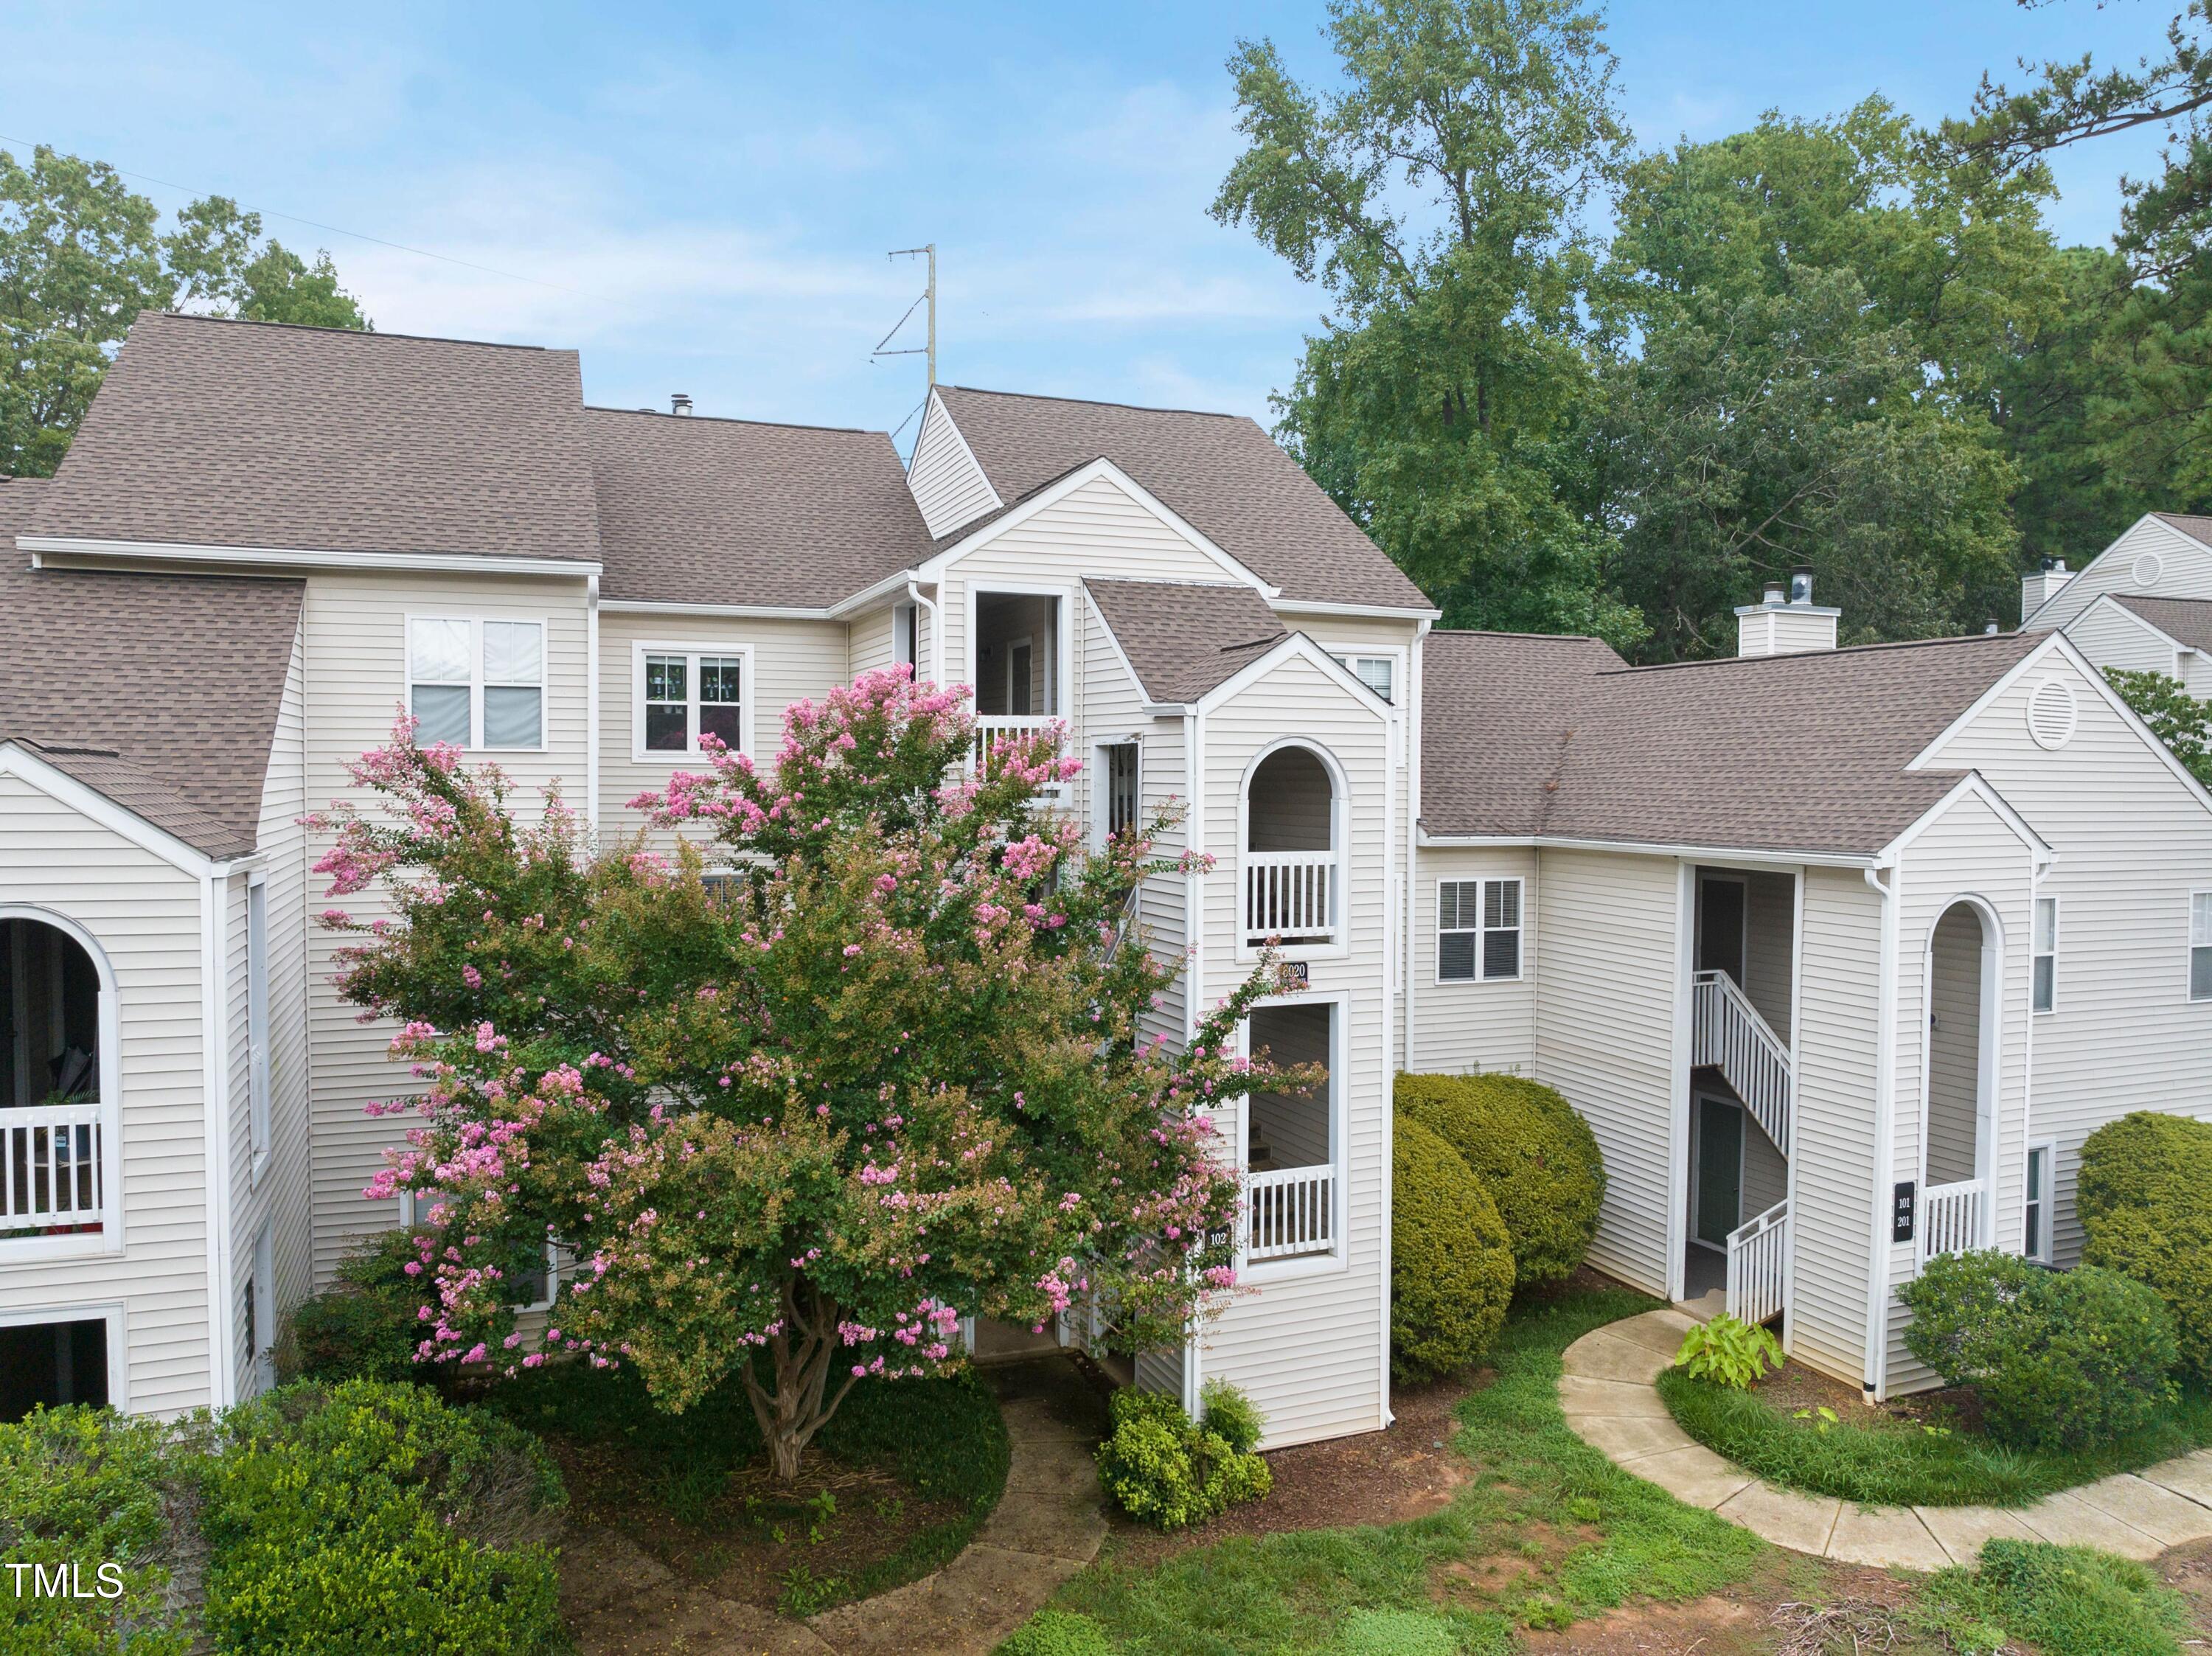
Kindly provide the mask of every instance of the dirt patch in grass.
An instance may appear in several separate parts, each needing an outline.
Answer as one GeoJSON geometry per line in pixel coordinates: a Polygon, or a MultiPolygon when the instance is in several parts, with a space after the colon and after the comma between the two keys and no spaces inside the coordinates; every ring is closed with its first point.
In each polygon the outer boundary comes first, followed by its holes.
{"type": "Polygon", "coordinates": [[[618,1446],[547,1439],[571,1495],[570,1524],[616,1530],[669,1568],[679,1580],[723,1598],[769,1610],[787,1607],[795,1585],[803,1600],[806,1582],[865,1577],[896,1557],[930,1530],[958,1522],[963,1509],[957,1501],[920,1498],[883,1467],[846,1465],[817,1453],[797,1488],[779,1489],[759,1464],[735,1469],[720,1490],[688,1506],[681,1520],[667,1509],[662,1489],[618,1446]]]}
{"type": "Polygon", "coordinates": [[[2155,1566],[2162,1580],[2183,1597],[2199,1636],[2212,1641],[2212,1539],[2190,1544],[2165,1552],[2155,1566]]]}
{"type": "Polygon", "coordinates": [[[1200,1528],[1164,1534],[1116,1518],[1108,1544],[1115,1564],[1142,1568],[1188,1550],[1234,1537],[1401,1522],[1443,1509],[1472,1473],[1468,1462],[1451,1450],[1457,1401],[1489,1380],[1487,1370],[1419,1387],[1395,1389],[1391,1396],[1395,1422],[1386,1430],[1271,1452],[1266,1456],[1273,1473],[1273,1490],[1262,1500],[1233,1507],[1200,1528]]]}
{"type": "MultiPolygon", "coordinates": [[[[1871,1628],[1893,1620],[1911,1597],[1911,1585],[1884,1572],[1803,1559],[1776,1559],[1737,1588],[1680,1603],[1638,1601],[1563,1630],[1525,1630],[1521,1648],[1528,1656],[1766,1656],[1779,1650],[1851,1651],[1850,1627],[1871,1628]],[[1792,1643],[1814,1619],[1832,1608],[1844,1611],[1834,1642],[1792,1643]]],[[[1862,1646],[1869,1651],[1891,1647],[1875,1643],[1862,1646]]]]}

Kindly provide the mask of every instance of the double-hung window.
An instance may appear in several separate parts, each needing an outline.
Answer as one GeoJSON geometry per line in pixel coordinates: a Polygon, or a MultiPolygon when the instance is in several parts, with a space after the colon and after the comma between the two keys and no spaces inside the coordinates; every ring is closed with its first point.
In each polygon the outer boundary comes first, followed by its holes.
{"type": "Polygon", "coordinates": [[[745,751],[747,652],[740,649],[684,649],[647,646],[640,651],[638,679],[640,709],[637,746],[640,756],[700,755],[702,737],[710,736],[732,752],[745,751]]]}
{"type": "Polygon", "coordinates": [[[2051,1219],[2053,1209],[2051,1194],[2056,1146],[2048,1141],[2029,1146],[2027,1154],[2026,1184],[2024,1210],[2023,1255],[2027,1259],[2048,1265],[2051,1259],[2051,1219]]]}
{"type": "Polygon", "coordinates": [[[2202,890],[2191,893],[2190,997],[2191,1000],[2212,1000],[2212,890],[2202,890]]]}
{"type": "Polygon", "coordinates": [[[416,740],[473,749],[535,749],[543,747],[544,630],[542,622],[414,616],[409,623],[410,708],[417,723],[416,740]]]}
{"type": "Polygon", "coordinates": [[[1440,883],[1437,943],[1437,975],[1440,982],[1515,980],[1522,974],[1522,880],[1514,878],[1449,880],[1440,883]]]}
{"type": "Polygon", "coordinates": [[[2039,897],[2034,901],[2032,948],[2033,1010],[2039,1013],[2055,1010],[2056,960],[2057,945],[2058,906],[2056,897],[2039,897]]]}

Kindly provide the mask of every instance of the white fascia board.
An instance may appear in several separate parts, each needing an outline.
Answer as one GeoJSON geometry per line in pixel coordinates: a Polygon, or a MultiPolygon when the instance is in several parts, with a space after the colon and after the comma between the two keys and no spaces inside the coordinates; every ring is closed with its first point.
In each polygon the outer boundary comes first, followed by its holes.
{"type": "Polygon", "coordinates": [[[803,620],[830,622],[837,618],[829,608],[710,604],[675,601],[602,599],[599,607],[603,614],[629,614],[803,620]]]}
{"type": "Polygon", "coordinates": [[[908,567],[894,572],[866,588],[832,604],[823,612],[830,619],[842,620],[855,613],[895,596],[903,596],[908,587],[917,580],[917,570],[908,567]]]}
{"type": "Polygon", "coordinates": [[[1417,845],[1425,848],[1532,848],[1607,852],[1623,854],[1665,856],[1782,870],[1806,866],[1863,869],[1878,865],[1875,856],[1806,849],[1799,850],[1700,844],[1638,841],[1542,834],[1498,835],[1434,834],[1423,827],[1417,830],[1417,845]]]}
{"type": "Polygon", "coordinates": [[[232,564],[277,568],[483,573],[565,577],[580,579],[605,573],[598,560],[545,559],[471,554],[404,554],[158,543],[18,535],[16,547],[33,555],[34,567],[53,556],[135,561],[232,564]]]}
{"type": "Polygon", "coordinates": [[[1977,770],[1963,772],[1960,781],[1890,842],[1880,854],[1879,866],[1893,866],[1911,844],[1966,798],[1981,798],[2029,851],[2038,864],[2038,872],[2055,858],[2055,851],[1977,770]]]}
{"type": "Polygon", "coordinates": [[[1272,604],[1280,591],[1240,563],[1110,461],[1102,457],[1070,472],[1010,512],[922,563],[915,578],[927,583],[941,582],[949,567],[1091,482],[1103,478],[1115,484],[1234,581],[1249,585],[1272,604]]]}
{"type": "Polygon", "coordinates": [[[1207,693],[1194,707],[1200,713],[1215,709],[1294,656],[1304,658],[1345,688],[1370,714],[1386,724],[1390,717],[1390,706],[1303,632],[1291,634],[1207,693]]]}
{"type": "Polygon", "coordinates": [[[1905,767],[1908,771],[1929,767],[1945,745],[2027,671],[2054,652],[2063,655],[2099,695],[2202,806],[2212,812],[2212,796],[2124,701],[2109,682],[2063,631],[2052,630],[2045,640],[2003,676],[1905,767]]]}
{"type": "Polygon", "coordinates": [[[192,877],[204,880],[258,864],[258,855],[217,862],[13,741],[0,742],[0,775],[15,775],[78,813],[192,877]]]}
{"type": "Polygon", "coordinates": [[[1439,609],[1301,600],[1277,599],[1271,605],[1279,614],[1326,616],[1403,620],[1419,622],[1425,628],[1443,618],[1439,609]]]}

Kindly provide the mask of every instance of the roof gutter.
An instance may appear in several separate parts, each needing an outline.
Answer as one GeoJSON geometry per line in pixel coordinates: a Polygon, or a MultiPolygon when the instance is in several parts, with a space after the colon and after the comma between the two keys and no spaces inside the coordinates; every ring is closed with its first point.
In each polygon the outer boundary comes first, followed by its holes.
{"type": "Polygon", "coordinates": [[[1400,606],[1279,598],[1271,602],[1271,607],[1279,614],[1375,617],[1395,620],[1415,620],[1427,627],[1442,619],[1441,610],[1415,606],[1400,606]]]}
{"type": "Polygon", "coordinates": [[[409,554],[143,542],[19,534],[15,539],[17,548],[32,555],[33,567],[44,567],[48,558],[200,564],[241,564],[274,569],[314,569],[549,576],[582,579],[603,573],[603,565],[596,559],[547,559],[486,554],[409,554]]]}
{"type": "Polygon", "coordinates": [[[1419,826],[1416,844],[1425,848],[1531,847],[1684,857],[1786,867],[1814,866],[1864,870],[1881,865],[1880,856],[1803,849],[1731,846],[1674,842],[1621,840],[1542,834],[1439,834],[1419,826]]]}

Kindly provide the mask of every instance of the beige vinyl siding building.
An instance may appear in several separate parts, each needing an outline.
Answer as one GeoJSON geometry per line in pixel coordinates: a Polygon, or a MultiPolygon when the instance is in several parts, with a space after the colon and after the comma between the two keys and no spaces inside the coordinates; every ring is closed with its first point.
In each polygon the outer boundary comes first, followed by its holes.
{"type": "Polygon", "coordinates": [[[2212,535],[2212,519],[2148,513],[2022,620],[2023,631],[2063,629],[2100,597],[2109,593],[2132,593],[2168,597],[2212,598],[2212,547],[2203,536],[2212,535]]]}
{"type": "Polygon", "coordinates": [[[908,469],[908,481],[930,535],[940,538],[1004,505],[933,388],[908,469]]]}
{"type": "MultiPolygon", "coordinates": [[[[1401,1066],[1416,1072],[1534,1072],[1536,1053],[1539,961],[1543,943],[1538,920],[1547,909],[1538,889],[1539,856],[1534,847],[1465,847],[1424,846],[1419,852],[1419,877],[1413,883],[1410,968],[1412,1058],[1401,1066]],[[1480,929],[1464,943],[1467,975],[1446,980],[1439,973],[1439,897],[1445,883],[1469,890],[1477,903],[1484,900],[1483,883],[1519,881],[1518,970],[1510,977],[1485,976],[1480,929]]],[[[1455,921],[1479,919],[1455,912],[1455,921]]]]}

